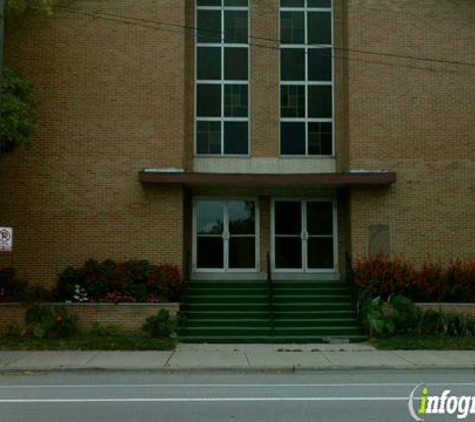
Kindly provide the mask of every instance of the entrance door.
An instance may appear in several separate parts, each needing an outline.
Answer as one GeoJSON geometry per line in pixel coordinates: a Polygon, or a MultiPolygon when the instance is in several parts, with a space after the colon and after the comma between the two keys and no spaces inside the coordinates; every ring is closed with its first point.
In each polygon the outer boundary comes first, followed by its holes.
{"type": "Polygon", "coordinates": [[[273,205],[273,266],[275,270],[309,272],[336,270],[336,206],[334,200],[274,200],[273,205]]]}
{"type": "Polygon", "coordinates": [[[231,200],[197,199],[194,206],[194,269],[198,271],[255,271],[257,267],[257,251],[256,247],[257,229],[257,209],[255,200],[231,200]]]}

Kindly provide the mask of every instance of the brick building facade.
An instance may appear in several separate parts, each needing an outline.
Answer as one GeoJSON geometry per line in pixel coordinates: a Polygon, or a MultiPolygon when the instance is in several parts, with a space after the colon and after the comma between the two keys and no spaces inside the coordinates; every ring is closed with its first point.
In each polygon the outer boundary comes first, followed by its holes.
{"type": "Polygon", "coordinates": [[[1,224],[15,228],[14,252],[0,255],[1,264],[12,264],[28,279],[51,286],[64,266],[82,264],[87,258],[104,259],[147,258],[154,262],[174,262],[197,277],[264,277],[268,252],[275,277],[340,277],[345,272],[345,256],[356,258],[380,250],[418,262],[428,259],[474,258],[475,214],[475,4],[467,0],[410,0],[405,2],[358,0],[143,0],[89,1],[75,0],[61,3],[51,18],[31,18],[8,28],[5,59],[35,81],[40,126],[31,148],[3,157],[1,184],[1,224]]]}

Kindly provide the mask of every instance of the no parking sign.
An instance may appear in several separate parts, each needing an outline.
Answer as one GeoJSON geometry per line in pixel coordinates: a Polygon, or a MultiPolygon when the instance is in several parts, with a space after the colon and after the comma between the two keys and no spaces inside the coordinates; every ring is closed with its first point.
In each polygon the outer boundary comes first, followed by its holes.
{"type": "Polygon", "coordinates": [[[0,227],[0,253],[1,251],[6,252],[4,251],[8,252],[12,251],[13,235],[13,229],[10,227],[0,227]]]}

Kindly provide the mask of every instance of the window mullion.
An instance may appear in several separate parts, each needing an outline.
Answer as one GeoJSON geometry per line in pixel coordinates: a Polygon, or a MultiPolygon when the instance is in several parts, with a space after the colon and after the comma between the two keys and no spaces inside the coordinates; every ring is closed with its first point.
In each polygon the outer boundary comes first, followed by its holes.
{"type": "Polygon", "coordinates": [[[225,110],[225,88],[224,84],[225,76],[225,31],[225,12],[223,8],[221,10],[221,150],[220,154],[224,156],[224,141],[225,131],[224,133],[225,126],[224,122],[225,110]]]}

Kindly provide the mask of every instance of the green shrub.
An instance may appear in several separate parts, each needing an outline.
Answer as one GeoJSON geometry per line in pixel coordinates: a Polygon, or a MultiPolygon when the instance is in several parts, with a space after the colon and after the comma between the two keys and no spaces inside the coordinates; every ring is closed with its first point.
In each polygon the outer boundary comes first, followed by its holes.
{"type": "Polygon", "coordinates": [[[145,323],[141,329],[151,338],[171,338],[175,336],[175,330],[176,326],[175,322],[171,320],[168,310],[161,309],[156,315],[151,316],[147,318],[145,323]]]}
{"type": "Polygon", "coordinates": [[[387,337],[397,334],[401,334],[413,332],[417,329],[420,318],[421,311],[407,298],[399,294],[389,296],[388,301],[384,301],[380,298],[370,298],[367,294],[363,294],[359,301],[360,305],[360,319],[363,327],[370,337],[387,337]]]}
{"type": "Polygon", "coordinates": [[[26,333],[37,338],[53,338],[66,337],[74,333],[77,329],[77,322],[76,317],[69,315],[68,308],[61,306],[56,306],[54,307],[42,305],[36,305],[26,310],[25,319],[26,333]]]}
{"type": "Polygon", "coordinates": [[[89,329],[89,334],[93,336],[106,338],[115,337],[119,337],[123,335],[123,331],[121,327],[114,325],[102,325],[99,321],[94,321],[91,326],[90,331],[89,329]]]}
{"type": "Polygon", "coordinates": [[[441,311],[428,310],[423,313],[418,325],[418,334],[423,335],[437,335],[457,337],[471,337],[475,336],[475,318],[462,313],[448,313],[441,311]]]}

